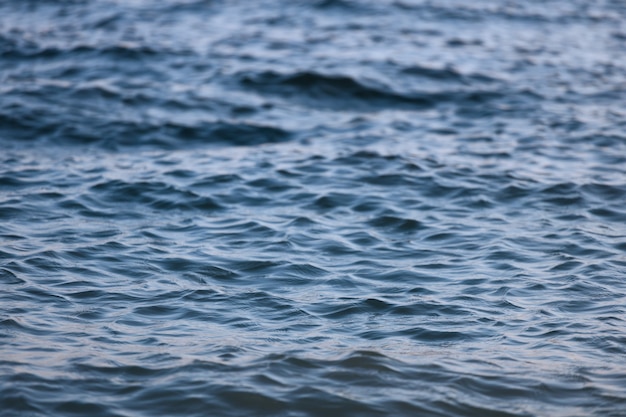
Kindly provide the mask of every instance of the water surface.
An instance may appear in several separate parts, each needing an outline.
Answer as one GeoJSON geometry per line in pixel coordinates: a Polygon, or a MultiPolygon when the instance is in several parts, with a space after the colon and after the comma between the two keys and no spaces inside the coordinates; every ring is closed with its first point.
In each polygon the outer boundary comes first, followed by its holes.
{"type": "Polygon", "coordinates": [[[152,416],[156,415],[215,416],[623,416],[626,405],[626,60],[626,6],[620,1],[465,2],[461,1],[203,1],[32,0],[0,4],[0,416],[152,416]]]}

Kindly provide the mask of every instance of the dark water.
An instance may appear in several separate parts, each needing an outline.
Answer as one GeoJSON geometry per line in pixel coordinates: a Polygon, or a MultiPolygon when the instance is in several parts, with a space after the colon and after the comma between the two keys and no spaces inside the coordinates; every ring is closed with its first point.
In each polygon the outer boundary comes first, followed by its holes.
{"type": "Polygon", "coordinates": [[[626,4],[622,1],[386,1],[310,0],[292,1],[2,0],[0,14],[0,416],[626,416],[626,4]]]}

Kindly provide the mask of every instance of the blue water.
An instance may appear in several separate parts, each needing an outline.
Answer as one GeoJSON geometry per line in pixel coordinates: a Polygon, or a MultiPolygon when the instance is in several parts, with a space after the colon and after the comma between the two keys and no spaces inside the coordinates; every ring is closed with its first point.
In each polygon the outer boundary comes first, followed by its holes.
{"type": "Polygon", "coordinates": [[[339,0],[259,1],[153,0],[0,0],[0,416],[626,416],[626,3],[617,0],[583,1],[339,0]]]}

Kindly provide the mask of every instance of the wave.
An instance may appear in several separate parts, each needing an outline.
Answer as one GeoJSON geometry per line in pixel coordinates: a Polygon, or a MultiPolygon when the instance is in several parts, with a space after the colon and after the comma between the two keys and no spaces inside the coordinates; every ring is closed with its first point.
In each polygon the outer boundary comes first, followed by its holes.
{"type": "MultiPolygon", "coordinates": [[[[226,350],[222,358],[187,361],[174,355],[156,355],[152,366],[98,364],[85,361],[76,363],[72,372],[84,376],[83,381],[63,376],[56,379],[30,372],[17,373],[12,379],[14,385],[5,389],[0,405],[16,412],[42,412],[49,409],[61,414],[126,415],[128,411],[141,412],[145,410],[157,411],[163,415],[206,415],[206,409],[219,416],[234,416],[246,411],[258,415],[291,415],[320,416],[347,412],[365,416],[406,415],[485,415],[528,416],[528,399],[540,391],[540,398],[546,409],[557,412],[563,405],[564,398],[578,407],[590,407],[592,399],[577,397],[581,385],[589,384],[597,372],[582,372],[579,376],[563,374],[560,381],[546,381],[539,378],[537,370],[530,370],[525,376],[516,376],[504,366],[508,359],[505,355],[498,363],[474,360],[475,371],[463,371],[459,360],[434,352],[415,352],[423,357],[410,364],[372,350],[360,349],[321,359],[292,352],[265,355],[253,361],[233,362],[226,350]],[[48,393],[35,397],[30,391],[36,387],[48,387],[48,393]],[[85,388],[100,396],[81,396],[85,388]],[[492,397],[496,399],[484,404],[483,399],[492,397]],[[463,395],[469,389],[475,396],[463,395]],[[438,386],[446,386],[445,391],[439,390],[438,386]]],[[[595,407],[608,415],[618,415],[604,405],[595,407]]],[[[617,381],[617,373],[609,373],[603,377],[609,381],[617,381]]],[[[242,352],[234,347],[228,351],[235,354],[242,352]]],[[[619,400],[614,394],[610,399],[619,400]]]]}
{"type": "MultiPolygon", "coordinates": [[[[592,22],[598,19],[605,19],[610,22],[618,19],[618,14],[609,12],[603,7],[596,8],[590,7],[580,1],[571,2],[567,7],[557,9],[547,8],[542,4],[535,2],[528,2],[521,5],[511,5],[489,4],[485,3],[473,5],[453,1],[448,4],[434,4],[430,2],[405,0],[393,1],[393,5],[401,10],[418,15],[422,18],[429,18],[435,20],[454,20],[476,22],[499,20],[511,22],[521,22],[534,24],[543,23],[551,23],[564,24],[576,22],[592,22]]],[[[614,10],[623,12],[623,7],[615,3],[614,10]]]]}
{"type": "Polygon", "coordinates": [[[21,59],[31,60],[54,59],[61,58],[65,59],[70,56],[76,59],[83,59],[91,57],[119,60],[136,60],[151,57],[156,57],[169,52],[161,49],[156,49],[150,45],[129,42],[110,45],[97,45],[79,44],[66,47],[52,46],[41,46],[33,42],[22,44],[18,41],[13,39],[0,38],[0,57],[10,60],[21,59]]]}
{"type": "MultiPolygon", "coordinates": [[[[427,109],[441,104],[452,103],[459,105],[483,104],[498,100],[507,99],[510,95],[500,90],[464,89],[450,90],[444,88],[439,92],[416,92],[399,93],[388,87],[383,86],[378,83],[370,82],[346,75],[334,75],[308,71],[303,71],[284,74],[272,71],[267,71],[258,73],[247,73],[239,75],[240,82],[243,87],[256,90],[263,94],[278,96],[285,100],[299,102],[311,106],[323,106],[331,108],[348,108],[352,111],[404,107],[420,109],[427,109]]],[[[461,76],[453,72],[445,73],[449,70],[429,71],[423,68],[415,67],[406,69],[407,72],[432,77],[436,76],[460,79],[461,76]]]]}
{"type": "Polygon", "coordinates": [[[239,146],[252,146],[268,143],[289,141],[294,134],[282,128],[249,122],[229,121],[212,121],[192,123],[179,123],[167,120],[148,122],[112,119],[103,114],[90,114],[85,117],[77,115],[69,115],[65,118],[61,118],[49,109],[28,107],[23,105],[0,109],[0,135],[6,141],[36,142],[53,145],[97,145],[102,148],[112,150],[128,147],[135,147],[171,149],[192,145],[213,145],[217,144],[239,146]]]}

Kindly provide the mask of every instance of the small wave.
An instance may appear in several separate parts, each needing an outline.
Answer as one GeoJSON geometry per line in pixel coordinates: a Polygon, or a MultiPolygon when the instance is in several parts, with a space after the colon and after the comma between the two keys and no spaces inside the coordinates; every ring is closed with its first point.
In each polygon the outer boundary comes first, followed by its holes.
{"type": "Polygon", "coordinates": [[[31,142],[39,142],[55,145],[95,145],[107,149],[115,149],[130,147],[173,149],[196,144],[227,144],[237,146],[253,146],[266,143],[274,143],[290,140],[292,136],[291,132],[277,127],[246,122],[221,121],[187,124],[165,121],[161,123],[154,123],[105,118],[101,115],[91,115],[86,118],[76,118],[75,123],[58,118],[47,110],[40,110],[22,107],[18,112],[9,114],[0,112],[0,132],[6,138],[31,142]]]}
{"type": "Polygon", "coordinates": [[[380,105],[411,105],[421,107],[428,107],[434,104],[428,97],[413,97],[396,93],[387,88],[360,81],[346,75],[327,75],[314,72],[302,72],[286,75],[271,71],[267,71],[261,73],[241,75],[241,82],[244,87],[253,88],[267,94],[276,94],[289,99],[307,98],[323,102],[331,106],[344,106],[343,101],[349,100],[359,102],[364,106],[380,105]]]}
{"type": "Polygon", "coordinates": [[[421,77],[434,80],[449,82],[455,82],[464,84],[468,84],[472,82],[492,83],[498,81],[496,78],[483,74],[478,73],[466,75],[452,67],[446,67],[440,68],[418,65],[414,65],[403,68],[402,72],[409,75],[421,77]]]}
{"type": "MultiPolygon", "coordinates": [[[[505,103],[515,109],[520,110],[542,99],[541,95],[528,89],[508,90],[500,86],[489,87],[488,77],[476,75],[457,87],[451,86],[449,79],[440,86],[430,87],[424,91],[413,88],[404,92],[399,92],[394,88],[383,85],[379,82],[368,81],[345,75],[334,75],[308,71],[284,74],[272,71],[239,74],[240,83],[244,88],[254,90],[264,95],[274,96],[289,102],[295,102],[309,107],[331,109],[349,109],[354,112],[369,111],[379,109],[401,109],[424,110],[442,105],[456,105],[460,112],[469,114],[473,112],[498,113],[502,111],[499,107],[492,107],[491,103],[505,103]],[[477,107],[478,104],[491,105],[488,107],[477,107]]],[[[462,80],[468,77],[457,76],[462,80]]]]}
{"type": "Polygon", "coordinates": [[[574,22],[592,22],[601,17],[608,20],[613,20],[618,17],[612,13],[607,13],[600,9],[589,8],[585,7],[583,11],[574,4],[559,10],[535,6],[532,2],[518,5],[483,4],[479,5],[468,5],[464,3],[452,2],[448,4],[433,4],[429,2],[413,2],[404,0],[394,1],[394,6],[406,11],[419,15],[423,18],[427,17],[434,20],[456,20],[474,22],[491,21],[495,19],[513,22],[519,21],[532,24],[553,22],[563,24],[574,22]]]}
{"type": "Polygon", "coordinates": [[[36,44],[19,45],[16,41],[9,42],[5,41],[5,45],[3,49],[0,53],[0,57],[11,60],[22,59],[34,60],[64,58],[70,55],[74,56],[78,59],[83,59],[93,57],[120,60],[137,60],[149,57],[156,57],[165,52],[143,44],[123,43],[105,46],[97,45],[82,45],[80,44],[65,48],[53,46],[40,46],[36,44]]]}
{"type": "Polygon", "coordinates": [[[203,212],[217,210],[222,208],[220,204],[214,201],[211,197],[199,195],[189,190],[180,190],[168,184],[160,182],[128,182],[121,180],[113,180],[97,184],[91,187],[96,200],[101,206],[106,207],[125,205],[134,205],[139,204],[157,210],[199,210],[203,212]]]}

